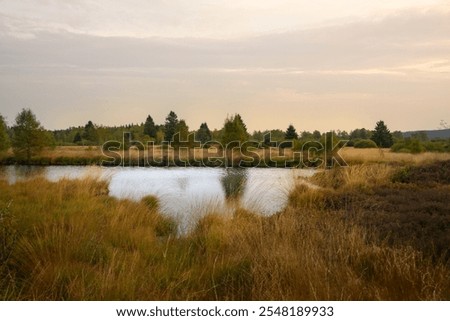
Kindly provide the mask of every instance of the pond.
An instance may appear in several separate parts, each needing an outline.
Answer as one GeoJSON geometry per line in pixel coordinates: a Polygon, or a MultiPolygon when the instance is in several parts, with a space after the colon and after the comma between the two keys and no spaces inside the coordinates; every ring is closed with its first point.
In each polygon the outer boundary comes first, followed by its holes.
{"type": "Polygon", "coordinates": [[[312,169],[251,168],[247,169],[225,168],[156,168],[122,167],[109,168],[101,167],[69,166],[51,166],[47,167],[29,166],[3,166],[1,175],[6,178],[10,184],[36,176],[40,175],[51,181],[57,181],[63,178],[76,179],[91,176],[109,181],[109,195],[121,199],[139,200],[148,195],[152,195],[158,198],[161,212],[174,218],[179,222],[181,230],[186,230],[201,217],[207,213],[230,214],[238,207],[263,215],[271,215],[281,210],[286,206],[288,199],[288,194],[298,179],[309,177],[316,172],[312,169]]]}

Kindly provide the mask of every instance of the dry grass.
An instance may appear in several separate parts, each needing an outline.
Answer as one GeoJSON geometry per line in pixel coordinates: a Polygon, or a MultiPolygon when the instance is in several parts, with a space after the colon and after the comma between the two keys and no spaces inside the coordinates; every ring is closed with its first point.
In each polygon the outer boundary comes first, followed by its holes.
{"type": "Polygon", "coordinates": [[[398,153],[391,152],[390,149],[357,149],[350,147],[345,147],[340,153],[343,159],[349,164],[383,163],[396,164],[424,164],[439,161],[450,160],[450,153],[441,153],[427,152],[418,154],[398,153]]]}
{"type": "Polygon", "coordinates": [[[394,171],[394,169],[391,165],[380,163],[382,164],[360,165],[356,165],[345,167],[338,167],[330,171],[322,171],[313,176],[310,180],[315,184],[324,187],[330,187],[334,188],[343,187],[369,187],[377,185],[382,185],[388,182],[394,171]]]}
{"type": "MultiPolygon", "coordinates": [[[[331,300],[450,300],[450,274],[446,266],[410,246],[389,246],[384,242],[378,242],[372,232],[347,219],[346,210],[330,207],[327,201],[329,189],[311,189],[300,185],[292,191],[288,208],[278,215],[267,218],[238,208],[231,217],[210,214],[204,217],[188,235],[178,236],[174,234],[174,223],[158,213],[156,199],[147,198],[141,202],[120,201],[107,196],[107,183],[90,179],[52,183],[38,178],[10,186],[0,179],[0,208],[5,208],[12,201],[9,210],[16,222],[15,228],[19,236],[11,258],[5,263],[13,281],[1,286],[0,297],[5,299],[30,300],[331,300]]],[[[365,176],[369,173],[372,178],[371,184],[380,185],[391,170],[382,164],[373,168],[355,167],[336,175],[348,189],[358,191],[365,176]]],[[[326,179],[334,180],[334,173],[326,179]]]]}
{"type": "Polygon", "coordinates": [[[42,156],[47,157],[55,158],[60,157],[88,157],[99,156],[101,155],[101,151],[100,147],[94,146],[90,147],[80,146],[59,146],[52,149],[46,149],[42,152],[42,156]]]}
{"type": "MultiPolygon", "coordinates": [[[[144,159],[156,166],[158,163],[164,165],[168,161],[180,165],[187,162],[191,165],[198,166],[201,162],[205,163],[208,159],[212,162],[218,159],[227,160],[228,165],[237,166],[241,160],[250,161],[255,167],[259,159],[263,165],[263,159],[268,165],[271,161],[273,166],[280,166],[286,162],[298,162],[301,156],[305,165],[309,166],[307,157],[299,152],[288,148],[280,150],[276,148],[254,149],[241,155],[237,150],[225,152],[214,148],[206,149],[181,149],[175,152],[172,147],[168,150],[156,145],[153,150],[139,150],[134,147],[127,151],[102,152],[101,147],[97,146],[86,147],[82,146],[60,146],[44,149],[34,160],[36,165],[81,165],[100,164],[102,160],[113,160],[105,156],[113,157],[117,160],[122,159],[131,165],[143,165],[144,159]]],[[[350,165],[379,163],[392,165],[419,164],[426,164],[436,161],[450,160],[450,153],[435,153],[429,152],[418,154],[396,153],[392,152],[388,149],[356,149],[352,147],[345,147],[339,153],[343,160],[350,165]]],[[[0,162],[7,160],[14,162],[14,155],[11,149],[0,155],[0,162]]]]}
{"type": "MultiPolygon", "coordinates": [[[[96,157],[102,155],[100,147],[96,146],[88,146],[90,147],[82,146],[58,146],[54,148],[44,148],[40,154],[41,157],[47,157],[53,159],[60,157],[96,157]]],[[[6,157],[10,157],[14,156],[13,150],[11,148],[2,156],[6,157]]]]}
{"type": "MultiPolygon", "coordinates": [[[[156,146],[152,149],[148,150],[140,150],[133,146],[128,150],[121,150],[111,149],[112,152],[107,151],[103,151],[101,146],[58,146],[54,148],[46,148],[33,158],[40,165],[47,165],[51,164],[64,165],[79,165],[79,160],[83,160],[84,164],[100,163],[101,159],[111,161],[111,157],[118,160],[123,159],[125,163],[130,162],[134,165],[138,164],[144,160],[151,162],[161,163],[164,159],[173,162],[176,160],[183,162],[189,161],[192,165],[197,161],[203,161],[209,158],[213,161],[218,158],[227,158],[230,163],[232,158],[234,164],[239,164],[239,161],[244,158],[238,151],[230,152],[226,153],[222,150],[214,148],[206,149],[190,149],[182,148],[176,151],[173,147],[168,149],[161,146],[156,146]]],[[[11,148],[7,152],[0,153],[0,162],[15,157],[11,148]]],[[[257,150],[256,153],[262,158],[264,154],[264,150],[257,150]]],[[[276,158],[275,150],[270,152],[276,158]]]]}

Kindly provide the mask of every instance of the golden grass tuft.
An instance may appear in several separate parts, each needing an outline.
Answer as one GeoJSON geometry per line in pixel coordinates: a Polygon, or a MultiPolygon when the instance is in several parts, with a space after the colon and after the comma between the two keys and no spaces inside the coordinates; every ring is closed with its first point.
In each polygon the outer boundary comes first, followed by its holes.
{"type": "Polygon", "coordinates": [[[386,164],[366,164],[364,165],[356,165],[345,167],[339,167],[326,171],[322,171],[314,175],[310,180],[313,183],[323,187],[337,188],[342,187],[368,187],[378,185],[383,185],[389,182],[394,171],[393,167],[386,164]]]}

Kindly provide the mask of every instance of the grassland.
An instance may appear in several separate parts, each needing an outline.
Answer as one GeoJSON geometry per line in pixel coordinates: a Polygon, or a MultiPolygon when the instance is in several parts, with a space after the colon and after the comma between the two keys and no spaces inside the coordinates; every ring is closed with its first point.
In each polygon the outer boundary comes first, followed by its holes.
{"type": "Polygon", "coordinates": [[[200,220],[194,230],[186,235],[176,235],[176,223],[159,213],[156,199],[149,197],[139,202],[114,199],[108,195],[108,183],[92,178],[52,183],[39,178],[10,185],[0,179],[0,210],[2,223],[0,230],[0,299],[9,300],[450,300],[449,232],[450,228],[450,161],[419,155],[414,159],[380,161],[367,154],[362,160],[354,155],[353,166],[319,172],[311,181],[321,187],[313,189],[301,183],[290,193],[288,207],[276,215],[268,218],[239,208],[230,218],[212,212],[200,220]]]}
{"type": "MultiPolygon", "coordinates": [[[[280,151],[278,148],[254,149],[248,157],[237,152],[231,153],[223,153],[213,148],[209,150],[205,149],[194,149],[188,150],[182,149],[178,151],[170,150],[163,150],[160,146],[156,146],[152,152],[132,148],[126,151],[103,152],[100,146],[58,146],[54,148],[46,148],[38,155],[33,156],[29,165],[95,165],[116,166],[120,164],[124,166],[144,166],[148,164],[152,166],[224,166],[225,162],[229,166],[264,166],[273,167],[296,166],[317,166],[318,164],[308,161],[306,155],[302,155],[303,163],[298,162],[300,156],[299,152],[288,148],[280,151]],[[242,159],[247,163],[239,163],[242,159]]],[[[356,149],[352,147],[345,147],[338,153],[348,165],[363,164],[384,163],[394,165],[421,164],[438,160],[450,160],[450,153],[425,152],[420,154],[398,153],[393,152],[389,149],[356,149]]],[[[0,165],[26,164],[26,160],[15,157],[14,153],[10,150],[0,154],[0,165]]]]}
{"type": "Polygon", "coordinates": [[[349,165],[382,163],[392,165],[424,164],[433,162],[450,160],[450,153],[423,152],[418,154],[404,153],[399,153],[393,152],[389,149],[381,149],[377,148],[365,149],[357,149],[349,147],[345,147],[340,153],[342,157],[349,165]]]}
{"type": "MultiPolygon", "coordinates": [[[[126,166],[225,166],[237,167],[241,164],[243,166],[266,166],[261,160],[265,160],[267,166],[274,167],[276,166],[283,167],[286,161],[294,161],[293,151],[289,149],[283,150],[282,156],[277,148],[265,149],[259,149],[253,150],[252,158],[246,157],[237,151],[225,151],[214,148],[206,149],[183,149],[175,150],[172,148],[168,149],[161,146],[156,146],[151,151],[134,148],[127,150],[102,151],[102,148],[98,146],[60,146],[53,148],[47,148],[42,151],[31,159],[30,165],[94,165],[115,166],[119,165],[126,166]],[[249,162],[244,163],[240,163],[241,160],[249,162]]],[[[7,165],[20,164],[24,165],[28,164],[27,160],[16,157],[11,149],[0,155],[0,164],[7,165]]]]}

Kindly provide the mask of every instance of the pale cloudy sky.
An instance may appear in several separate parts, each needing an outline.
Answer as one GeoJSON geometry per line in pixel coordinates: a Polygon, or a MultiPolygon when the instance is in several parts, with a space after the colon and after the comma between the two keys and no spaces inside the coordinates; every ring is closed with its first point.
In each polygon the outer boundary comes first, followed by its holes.
{"type": "Polygon", "coordinates": [[[157,123],[162,123],[169,110],[173,110],[195,130],[204,120],[213,128],[220,128],[227,114],[241,113],[250,129],[286,128],[292,122],[298,130],[372,128],[377,120],[383,119],[392,130],[437,129],[441,119],[450,122],[450,1],[426,0],[384,0],[369,2],[357,0],[269,0],[251,1],[199,0],[195,1],[133,0],[122,1],[48,0],[0,0],[0,112],[11,124],[21,108],[30,107],[46,128],[53,129],[85,124],[89,119],[99,124],[113,125],[142,122],[150,113],[157,123]]]}

